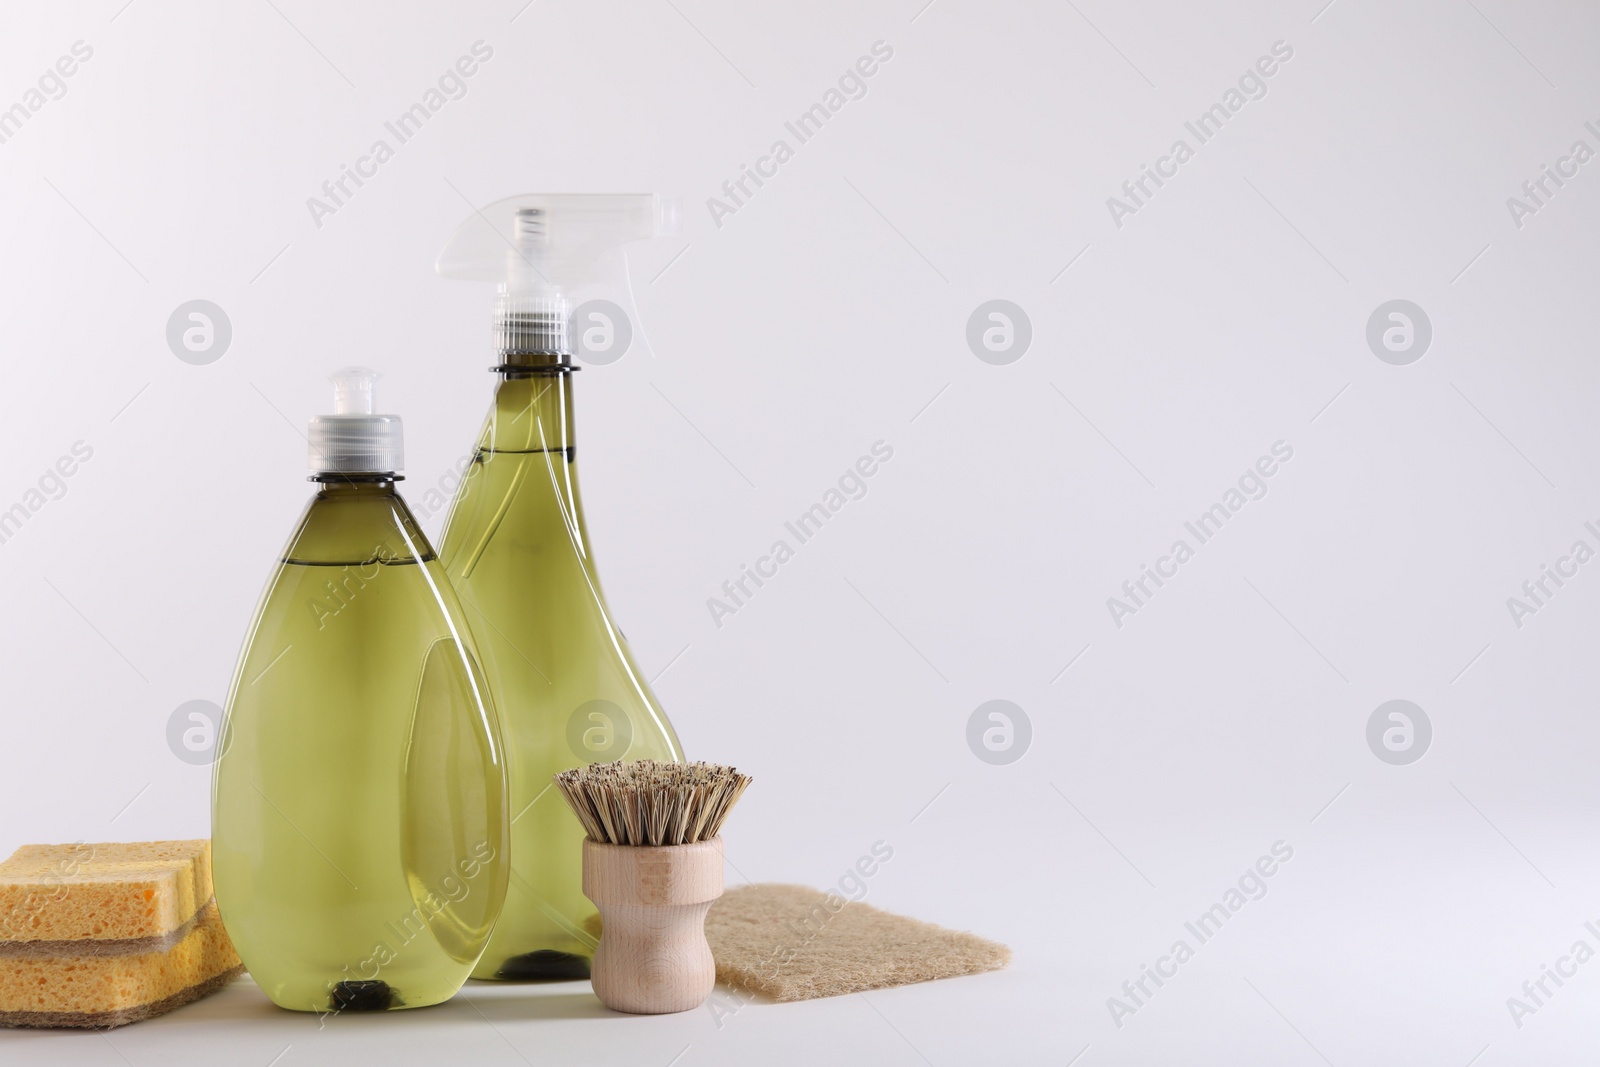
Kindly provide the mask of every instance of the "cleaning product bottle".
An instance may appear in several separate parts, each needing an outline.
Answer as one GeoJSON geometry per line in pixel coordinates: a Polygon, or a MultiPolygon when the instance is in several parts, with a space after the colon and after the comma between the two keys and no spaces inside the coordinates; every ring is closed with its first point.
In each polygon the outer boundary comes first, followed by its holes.
{"type": "Polygon", "coordinates": [[[451,998],[476,966],[503,902],[509,869],[504,750],[499,726],[468,627],[441,565],[395,486],[403,466],[401,419],[374,413],[374,372],[353,367],[335,375],[335,413],[311,419],[311,480],[319,483],[264,593],[231,686],[213,781],[213,859],[215,892],[225,927],[256,983],[280,1007],[306,1011],[376,1010],[428,1006],[451,998]]]}
{"type": "Polygon", "coordinates": [[[680,744],[612,617],[601,592],[579,496],[572,407],[573,355],[585,330],[616,345],[622,332],[638,333],[616,299],[630,303],[622,244],[653,236],[671,224],[672,203],[647,195],[535,195],[504,199],[472,215],[456,233],[436,264],[445,277],[498,282],[494,327],[497,383],[493,405],[441,536],[441,555],[483,647],[485,668],[506,729],[511,818],[511,875],[506,906],[474,978],[587,978],[595,943],[594,907],[581,890],[583,828],[551,786],[555,771],[620,758],[682,761],[680,744]],[[590,305],[574,298],[600,290],[616,300],[590,305]],[[575,309],[599,308],[594,318],[571,322],[575,309]]]}

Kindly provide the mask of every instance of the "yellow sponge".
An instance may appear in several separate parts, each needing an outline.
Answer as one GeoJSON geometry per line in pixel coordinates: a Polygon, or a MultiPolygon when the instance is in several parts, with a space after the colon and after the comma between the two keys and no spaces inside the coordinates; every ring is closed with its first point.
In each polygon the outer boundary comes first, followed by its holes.
{"type": "Polygon", "coordinates": [[[160,1014],[214,991],[243,969],[220,921],[212,895],[209,841],[193,841],[25,846],[0,865],[0,1026],[112,1027],[160,1014]]]}
{"type": "Polygon", "coordinates": [[[0,866],[0,941],[37,941],[124,940],[169,936],[193,919],[212,893],[209,841],[188,841],[23,846],[0,866]]]}

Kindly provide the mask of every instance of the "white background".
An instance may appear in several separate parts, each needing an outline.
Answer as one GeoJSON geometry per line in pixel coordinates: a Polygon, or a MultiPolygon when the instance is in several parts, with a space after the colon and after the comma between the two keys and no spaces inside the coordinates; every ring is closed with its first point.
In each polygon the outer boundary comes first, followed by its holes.
{"type": "Polygon", "coordinates": [[[0,756],[0,852],[26,842],[205,836],[210,774],[168,750],[167,718],[185,700],[221,701],[258,592],[305,498],[303,422],[327,403],[326,372],[356,361],[382,369],[381,407],[404,415],[413,502],[469,449],[490,396],[486,288],[436,279],[432,260],[471,206],[529,191],[663,191],[686,199],[686,229],[632,253],[640,318],[653,346],[577,376],[587,510],[610,600],[692,756],[734,762],[758,778],[729,829],[730,878],[828,885],[880,839],[895,849],[868,894],[876,905],[1005,941],[1017,954],[1008,972],[821,1002],[639,1020],[605,1014],[583,986],[471,986],[441,1009],[330,1023],[274,1010],[248,980],[173,1016],[110,1034],[0,1033],[6,1063],[314,1062],[869,1063],[1561,1064],[1587,1062],[1599,1031],[1600,962],[1590,962],[1517,1026],[1506,1003],[1600,920],[1593,637],[1600,614],[1600,564],[1591,563],[1518,628],[1505,603],[1599,519],[1593,312],[1600,163],[1590,163],[1519,229],[1505,203],[1600,120],[1600,14],[1592,4],[1467,0],[1190,4],[895,2],[747,5],[715,0],[345,5],[101,0],[0,10],[0,108],[81,39],[94,55],[0,151],[1,509],[19,501],[77,440],[94,455],[0,550],[5,730],[0,756]],[[736,615],[715,626],[706,603],[880,438],[894,459],[736,615]],[[1295,450],[1268,486],[1120,629],[1105,604],[1280,439],[1295,450]],[[305,204],[480,39],[494,58],[335,215],[315,226],[305,204]],[[1279,40],[1294,52],[1252,100],[1120,229],[1105,204],[1279,40]],[[704,204],[881,39],[894,58],[720,228],[704,204]],[[1116,1024],[1107,1004],[1279,840],[1294,858],[1135,1014],[1116,1024]],[[226,309],[234,340],[215,364],[180,363],[164,340],[168,314],[197,297],[226,309]],[[1367,718],[1387,699],[1415,700],[1434,725],[1424,759],[1392,767],[1367,748],[1367,718]],[[967,748],[967,718],[987,699],[1016,701],[1034,727],[1024,759],[992,767],[967,748]],[[994,297],[1026,309],[1034,340],[1017,363],[981,363],[964,340],[968,315],[994,297]],[[1367,348],[1368,315],[1396,297],[1426,310],[1434,340],[1419,362],[1394,367],[1367,348]]]}

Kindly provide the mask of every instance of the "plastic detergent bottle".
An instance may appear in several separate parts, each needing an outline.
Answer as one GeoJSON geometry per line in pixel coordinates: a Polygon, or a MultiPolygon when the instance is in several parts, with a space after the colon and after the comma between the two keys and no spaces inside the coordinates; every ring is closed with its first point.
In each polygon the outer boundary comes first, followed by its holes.
{"type": "Polygon", "coordinates": [[[396,488],[403,467],[401,419],[374,413],[374,372],[352,367],[335,375],[335,413],[310,420],[310,468],[317,487],[266,588],[231,685],[213,781],[213,860],[216,897],[227,932],[257,984],[280,1007],[306,1011],[383,1010],[431,1005],[452,997],[478,962],[504,899],[508,868],[505,760],[499,726],[468,628],[444,570],[396,488]]]}
{"type": "Polygon", "coordinates": [[[582,827],[551,786],[554,772],[588,763],[618,759],[682,760],[681,745],[614,621],[601,591],[579,494],[573,411],[574,352],[608,363],[636,333],[635,320],[617,301],[631,305],[622,244],[660,234],[673,223],[673,204],[650,195],[527,195],[499,201],[470,216],[450,241],[436,265],[443,277],[497,283],[493,328],[495,396],[470,465],[454,500],[441,537],[441,558],[464,603],[484,653],[484,667],[506,730],[511,822],[511,874],[505,909],[474,978],[586,978],[596,941],[591,904],[581,887],[582,827]]]}

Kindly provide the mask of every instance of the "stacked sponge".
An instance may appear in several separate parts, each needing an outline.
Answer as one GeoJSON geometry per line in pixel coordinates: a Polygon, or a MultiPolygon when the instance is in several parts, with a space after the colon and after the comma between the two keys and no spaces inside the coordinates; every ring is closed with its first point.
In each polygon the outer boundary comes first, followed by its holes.
{"type": "Polygon", "coordinates": [[[244,969],[223,929],[212,893],[209,841],[23,846],[0,866],[0,1026],[110,1028],[162,1014],[214,992],[244,969]]]}

